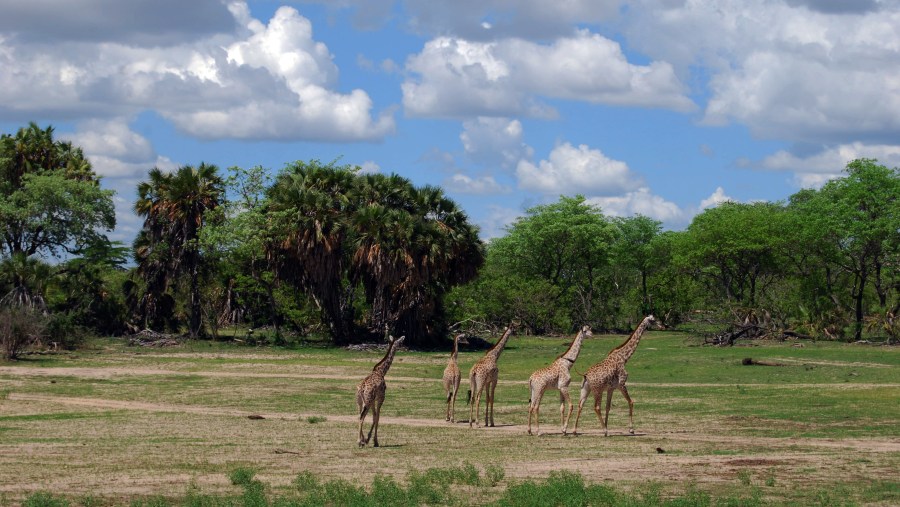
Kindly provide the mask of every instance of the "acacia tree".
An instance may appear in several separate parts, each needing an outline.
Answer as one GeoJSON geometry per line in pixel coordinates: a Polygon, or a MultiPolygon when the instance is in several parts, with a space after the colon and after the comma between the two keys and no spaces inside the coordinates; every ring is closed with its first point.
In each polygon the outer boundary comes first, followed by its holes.
{"type": "MultiPolygon", "coordinates": [[[[491,256],[500,264],[502,273],[539,281],[552,288],[555,307],[569,309],[570,326],[583,322],[599,322],[608,317],[597,312],[597,304],[602,299],[609,305],[609,287],[604,284],[604,270],[609,264],[610,248],[616,237],[616,230],[604,217],[599,208],[586,203],[583,196],[562,197],[557,203],[532,207],[508,229],[508,235],[494,241],[491,246],[491,256]]],[[[534,332],[544,332],[545,329],[535,328],[534,332]]]]}
{"type": "Polygon", "coordinates": [[[854,337],[861,340],[864,318],[867,313],[867,291],[873,291],[878,307],[894,316],[900,311],[900,276],[897,266],[900,261],[900,170],[888,168],[871,159],[858,159],[849,163],[846,168],[847,176],[828,182],[818,191],[809,190],[796,194],[792,200],[793,207],[802,217],[801,222],[809,233],[805,236],[816,238],[815,242],[804,246],[815,251],[828,271],[828,286],[835,302],[840,301],[839,286],[848,286],[854,320],[854,337]],[[850,279],[846,284],[832,283],[832,279],[840,274],[848,275],[850,279]]]}
{"type": "Polygon", "coordinates": [[[272,235],[268,248],[279,277],[309,292],[322,312],[336,343],[345,343],[351,339],[361,295],[369,309],[366,324],[368,333],[381,334],[386,327],[405,335],[411,343],[422,343],[438,332],[443,296],[451,287],[471,279],[483,262],[483,248],[469,220],[440,189],[431,187],[415,188],[408,179],[395,175],[358,175],[358,168],[310,161],[291,164],[278,177],[269,194],[267,214],[270,218],[272,235]]]}
{"type": "Polygon", "coordinates": [[[141,313],[145,326],[158,310],[157,303],[178,275],[187,274],[190,298],[189,307],[189,334],[194,339],[202,333],[202,311],[199,286],[201,263],[199,236],[208,211],[216,208],[223,196],[223,183],[216,166],[201,163],[198,167],[183,166],[173,173],[164,173],[156,167],[150,171],[148,180],[137,185],[138,198],[135,204],[135,212],[145,218],[142,230],[135,241],[135,257],[138,264],[138,273],[147,285],[145,294],[141,302],[141,313]]]}
{"type": "Polygon", "coordinates": [[[631,269],[638,273],[640,280],[641,308],[640,314],[643,316],[654,312],[652,296],[649,289],[648,279],[653,272],[664,267],[659,265],[660,257],[654,243],[654,239],[660,234],[662,227],[661,222],[642,215],[636,215],[628,218],[623,217],[612,219],[618,230],[618,236],[613,246],[612,251],[614,262],[619,266],[631,269]]]}
{"type": "Polygon", "coordinates": [[[760,294],[777,275],[781,266],[776,256],[780,216],[784,211],[782,205],[764,202],[749,204],[725,202],[696,216],[680,241],[676,261],[699,280],[706,282],[708,287],[723,299],[719,300],[752,308],[757,304],[760,294]]]}
{"type": "Polygon", "coordinates": [[[97,230],[112,230],[115,225],[112,191],[100,189],[99,179],[81,150],[70,143],[53,140],[53,126],[42,129],[31,122],[28,127],[19,129],[15,135],[3,134],[0,138],[0,254],[8,256],[22,255],[29,257],[36,254],[55,255],[63,252],[73,254],[102,236],[97,230]]]}

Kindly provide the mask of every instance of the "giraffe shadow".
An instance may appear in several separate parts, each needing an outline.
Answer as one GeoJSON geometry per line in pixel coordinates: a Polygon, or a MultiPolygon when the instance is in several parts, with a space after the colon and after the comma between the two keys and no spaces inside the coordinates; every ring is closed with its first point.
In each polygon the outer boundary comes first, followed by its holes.
{"type": "MultiPolygon", "coordinates": [[[[595,432],[580,432],[574,435],[570,433],[568,436],[572,436],[579,437],[583,436],[590,437],[615,438],[627,438],[647,436],[649,435],[646,433],[637,432],[632,434],[630,433],[611,433],[607,436],[605,436],[600,432],[595,432]]],[[[551,434],[552,435],[562,436],[562,433],[551,434]]]]}
{"type": "Polygon", "coordinates": [[[396,448],[400,448],[405,447],[405,444],[389,444],[387,445],[380,445],[379,448],[389,448],[387,449],[396,448]]]}

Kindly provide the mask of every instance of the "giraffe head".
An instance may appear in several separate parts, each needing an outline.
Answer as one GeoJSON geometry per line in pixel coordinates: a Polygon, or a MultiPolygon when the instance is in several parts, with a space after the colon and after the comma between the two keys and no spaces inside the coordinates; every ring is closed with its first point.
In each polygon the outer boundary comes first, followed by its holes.
{"type": "Polygon", "coordinates": [[[591,328],[589,325],[584,325],[581,330],[581,332],[585,338],[592,336],[593,336],[591,328]]]}
{"type": "Polygon", "coordinates": [[[404,340],[405,339],[405,335],[398,338],[394,338],[391,334],[389,337],[389,343],[393,344],[394,346],[399,347],[404,340]]]}
{"type": "Polygon", "coordinates": [[[664,327],[661,322],[659,322],[655,317],[651,314],[646,316],[644,320],[646,323],[646,327],[656,329],[664,329],[664,327]]]}

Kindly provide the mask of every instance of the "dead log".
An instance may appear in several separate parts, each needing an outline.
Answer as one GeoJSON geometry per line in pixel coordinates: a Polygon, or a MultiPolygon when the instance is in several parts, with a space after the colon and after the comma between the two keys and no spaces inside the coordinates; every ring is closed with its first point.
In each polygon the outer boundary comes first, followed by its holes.
{"type": "Polygon", "coordinates": [[[760,361],[747,357],[742,360],[742,365],[750,365],[771,366],[788,366],[787,364],[767,361],[760,361]]]}

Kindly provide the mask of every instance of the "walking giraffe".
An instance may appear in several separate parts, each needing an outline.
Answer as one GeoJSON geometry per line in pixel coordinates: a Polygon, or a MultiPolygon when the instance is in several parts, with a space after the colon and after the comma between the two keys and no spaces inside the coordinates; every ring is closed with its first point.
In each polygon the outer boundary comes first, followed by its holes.
{"type": "Polygon", "coordinates": [[[458,364],[458,348],[459,340],[464,334],[455,335],[453,349],[447,366],[444,371],[442,379],[445,391],[447,392],[447,408],[446,421],[455,422],[455,403],[458,391],[461,381],[461,373],[458,364]]]}
{"type": "Polygon", "coordinates": [[[510,324],[498,342],[486,353],[484,357],[474,364],[470,371],[470,386],[469,397],[470,407],[469,426],[472,427],[473,423],[479,428],[478,415],[482,392],[486,392],[487,396],[485,414],[485,426],[494,427],[494,394],[498,380],[499,374],[497,362],[513,330],[514,325],[510,324]]]}
{"type": "Polygon", "coordinates": [[[604,430],[604,435],[608,436],[608,419],[613,391],[617,389],[622,392],[629,405],[630,433],[634,434],[633,409],[634,403],[629,394],[625,385],[628,375],[625,369],[625,365],[636,349],[644,331],[649,325],[657,323],[653,315],[647,315],[623,344],[612,350],[603,361],[590,367],[584,375],[581,391],[578,411],[576,418],[573,434],[577,434],[577,428],[583,406],[589,395],[594,394],[594,410],[598,417],[604,430]],[[607,394],[605,417],[601,417],[600,404],[603,398],[604,390],[607,394]]]}
{"type": "Polygon", "coordinates": [[[558,389],[560,393],[561,432],[566,435],[568,424],[574,405],[571,401],[568,388],[571,381],[570,370],[577,359],[584,339],[592,335],[591,328],[585,324],[579,332],[567,350],[548,366],[534,372],[529,379],[530,398],[528,422],[528,434],[532,435],[531,425],[533,416],[536,428],[536,433],[540,434],[539,425],[539,411],[542,398],[547,389],[558,389]],[[568,405],[568,414],[565,413],[568,405]]]}
{"type": "Polygon", "coordinates": [[[403,341],[405,336],[395,339],[390,335],[387,351],[383,359],[373,367],[373,371],[360,382],[357,387],[356,399],[359,415],[359,436],[358,445],[362,447],[368,444],[369,439],[372,438],[374,429],[374,447],[379,447],[378,436],[378,429],[381,407],[385,399],[386,387],[385,376],[393,360],[397,349],[403,341]],[[371,408],[373,416],[373,421],[367,437],[363,437],[363,426],[366,415],[371,408]]]}

